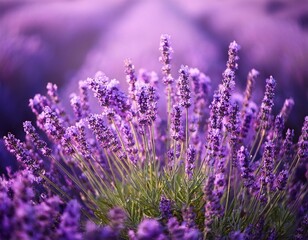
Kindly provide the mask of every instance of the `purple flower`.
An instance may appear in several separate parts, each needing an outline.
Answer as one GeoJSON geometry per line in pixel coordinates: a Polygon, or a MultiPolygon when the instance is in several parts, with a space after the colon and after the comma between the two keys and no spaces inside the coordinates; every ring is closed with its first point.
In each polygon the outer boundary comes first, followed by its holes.
{"type": "Polygon", "coordinates": [[[296,232],[294,236],[294,239],[298,240],[302,240],[307,239],[308,235],[307,231],[308,225],[308,215],[307,212],[301,220],[296,230],[296,232]]]}
{"type": "Polygon", "coordinates": [[[33,113],[37,116],[42,112],[43,112],[44,107],[49,106],[51,105],[50,101],[44,96],[40,95],[41,94],[36,94],[33,99],[30,99],[29,101],[29,105],[33,113]]]}
{"type": "Polygon", "coordinates": [[[3,138],[4,140],[5,145],[8,151],[12,153],[16,158],[19,163],[23,166],[25,166],[29,169],[35,171],[39,171],[40,166],[38,164],[37,160],[32,156],[31,155],[30,151],[26,148],[25,144],[18,139],[12,134],[8,132],[8,135],[3,138]]]}
{"type": "Polygon", "coordinates": [[[88,86],[87,81],[79,81],[79,94],[81,107],[82,111],[82,115],[83,117],[87,117],[89,113],[89,103],[88,90],[88,86]]]}
{"type": "Polygon", "coordinates": [[[288,170],[282,170],[282,172],[281,170],[275,180],[275,185],[277,189],[281,191],[285,189],[287,182],[289,174],[288,170]]]}
{"type": "Polygon", "coordinates": [[[173,83],[174,80],[172,76],[171,75],[171,62],[173,50],[170,44],[170,36],[166,34],[162,34],[160,40],[160,46],[159,50],[161,51],[161,56],[159,59],[159,60],[163,65],[162,70],[163,76],[164,74],[163,81],[164,83],[169,85],[173,83]]]}
{"type": "Polygon", "coordinates": [[[44,156],[50,156],[51,152],[51,149],[47,147],[47,143],[45,141],[41,140],[38,134],[30,121],[27,121],[23,123],[24,130],[27,135],[34,144],[35,145],[37,149],[39,149],[44,156]]]}
{"type": "Polygon", "coordinates": [[[191,101],[190,103],[191,96],[189,84],[189,68],[186,66],[184,66],[182,65],[179,71],[180,75],[178,81],[178,93],[181,101],[180,102],[181,106],[188,108],[191,106],[191,101]]]}
{"type": "Polygon", "coordinates": [[[241,146],[241,147],[238,151],[237,155],[238,161],[240,167],[241,173],[241,177],[242,177],[244,182],[244,186],[247,188],[249,188],[253,185],[254,181],[253,171],[252,170],[250,164],[250,159],[248,150],[243,146],[241,146]]]}
{"type": "Polygon", "coordinates": [[[127,217],[125,212],[120,208],[112,208],[108,213],[108,217],[110,221],[109,225],[113,230],[114,232],[118,234],[123,228],[124,230],[124,222],[126,221],[127,217]]]}
{"type": "Polygon", "coordinates": [[[57,230],[58,239],[65,240],[75,240],[82,239],[82,237],[81,232],[79,228],[80,214],[80,206],[76,200],[71,200],[68,204],[62,216],[61,215],[61,220],[58,231],[57,230]]]}
{"type": "Polygon", "coordinates": [[[245,113],[250,101],[251,100],[253,87],[258,76],[259,76],[259,72],[257,70],[253,69],[248,73],[248,74],[246,87],[244,95],[241,117],[244,118],[245,113]]]}
{"type": "Polygon", "coordinates": [[[126,59],[124,62],[125,68],[126,80],[129,86],[128,91],[131,99],[134,100],[136,99],[136,86],[137,78],[135,72],[135,68],[130,59],[126,59]]]}
{"type": "Polygon", "coordinates": [[[215,177],[213,176],[209,176],[205,184],[204,189],[205,210],[204,232],[210,232],[212,227],[213,219],[214,221],[215,205],[215,196],[213,192],[214,190],[214,185],[215,177]]]}
{"type": "Polygon", "coordinates": [[[290,163],[291,158],[292,160],[293,150],[293,145],[294,130],[287,129],[286,136],[283,142],[279,155],[281,158],[285,157],[285,161],[284,163],[286,166],[287,167],[290,163]]]}
{"type": "Polygon", "coordinates": [[[148,89],[148,105],[149,103],[147,115],[151,122],[154,122],[156,120],[158,108],[157,106],[158,102],[157,102],[159,98],[156,92],[156,88],[152,86],[149,86],[148,89]]]}
{"type": "Polygon", "coordinates": [[[50,98],[51,99],[53,103],[58,104],[60,101],[57,90],[58,90],[58,88],[56,84],[48,83],[46,87],[47,89],[47,93],[50,98]]]}
{"type": "Polygon", "coordinates": [[[179,104],[173,106],[172,116],[171,123],[172,135],[173,139],[177,141],[182,140],[183,140],[184,135],[183,131],[183,127],[181,122],[182,110],[180,105],[179,104]]]}
{"type": "Polygon", "coordinates": [[[143,85],[138,93],[138,97],[137,101],[138,103],[139,121],[140,124],[143,125],[147,124],[149,120],[147,117],[146,113],[148,112],[149,108],[149,100],[148,87],[143,85]]]}
{"type": "Polygon", "coordinates": [[[176,217],[175,217],[168,219],[167,227],[172,239],[177,240],[185,239],[184,238],[184,236],[186,231],[186,227],[182,225],[183,226],[180,226],[176,217]]]}
{"type": "Polygon", "coordinates": [[[61,118],[48,106],[47,106],[45,107],[44,107],[43,111],[38,117],[39,122],[43,123],[43,129],[51,139],[57,141],[55,142],[60,142],[65,133],[65,129],[62,123],[63,122],[61,118]]]}
{"type": "Polygon", "coordinates": [[[255,117],[256,109],[252,107],[252,104],[250,107],[248,106],[245,111],[244,115],[242,115],[242,121],[240,129],[240,140],[243,144],[244,139],[245,141],[247,137],[252,125],[252,122],[255,117]]]}
{"type": "Polygon", "coordinates": [[[159,222],[153,219],[145,219],[139,224],[137,232],[137,236],[138,240],[144,240],[157,239],[161,239],[163,238],[158,238],[163,234],[163,230],[162,227],[159,223],[159,222]]]}
{"type": "Polygon", "coordinates": [[[263,154],[263,161],[262,172],[264,180],[264,183],[269,185],[270,188],[272,188],[275,176],[274,171],[273,173],[274,167],[274,153],[275,149],[274,148],[274,144],[270,141],[265,143],[265,146],[263,154]]]}
{"type": "Polygon", "coordinates": [[[233,88],[235,84],[234,78],[235,80],[235,73],[230,69],[228,68],[224,71],[223,76],[223,80],[221,85],[219,85],[220,98],[219,103],[220,101],[219,109],[218,113],[219,113],[221,118],[222,118],[228,115],[228,110],[230,103],[231,91],[233,88]]]}
{"type": "Polygon", "coordinates": [[[105,125],[102,115],[93,114],[89,116],[88,121],[89,127],[94,133],[96,137],[96,138],[103,148],[109,148],[115,153],[119,151],[121,147],[117,138],[110,128],[105,125]]]}
{"type": "Polygon", "coordinates": [[[193,146],[189,146],[187,150],[186,157],[185,168],[185,172],[188,178],[188,179],[192,179],[193,173],[193,171],[195,167],[196,155],[196,151],[194,147],[193,146]]]}
{"type": "Polygon", "coordinates": [[[163,196],[161,196],[161,199],[159,204],[159,208],[162,218],[169,219],[172,217],[172,201],[163,196]]]}
{"type": "Polygon", "coordinates": [[[195,227],[195,223],[196,213],[195,215],[193,207],[189,206],[184,206],[182,210],[183,224],[184,224],[186,228],[190,229],[195,227]]]}
{"type": "Polygon", "coordinates": [[[239,109],[237,104],[233,106],[232,105],[231,109],[227,125],[226,127],[228,132],[229,132],[229,140],[231,151],[231,157],[233,166],[237,166],[236,155],[236,149],[237,151],[239,140],[238,142],[239,136],[239,109]]]}
{"type": "Polygon", "coordinates": [[[81,119],[83,116],[83,112],[82,105],[80,97],[73,93],[73,94],[70,95],[70,103],[73,109],[73,111],[77,120],[77,121],[81,119]]]}
{"type": "Polygon", "coordinates": [[[294,105],[294,101],[293,98],[289,98],[287,99],[286,99],[282,108],[279,114],[280,115],[281,115],[284,121],[285,122],[286,122],[292,110],[294,105]]]}
{"type": "Polygon", "coordinates": [[[272,109],[274,105],[274,91],[276,86],[276,82],[274,78],[271,75],[269,79],[266,79],[266,88],[263,100],[262,101],[261,107],[259,115],[259,127],[263,129],[267,129],[269,126],[269,120],[271,115],[272,109]]]}
{"type": "Polygon", "coordinates": [[[227,67],[228,68],[234,72],[237,70],[238,66],[237,61],[239,60],[238,53],[239,49],[240,51],[240,45],[237,44],[236,41],[234,41],[230,43],[228,53],[228,60],[226,65],[227,67]]]}
{"type": "Polygon", "coordinates": [[[307,161],[308,155],[308,116],[306,116],[305,119],[302,129],[302,132],[298,142],[298,155],[300,158],[302,163],[305,163],[307,161]]]}
{"type": "Polygon", "coordinates": [[[229,235],[229,239],[232,240],[244,240],[244,233],[242,233],[239,231],[232,231],[229,235]]]}

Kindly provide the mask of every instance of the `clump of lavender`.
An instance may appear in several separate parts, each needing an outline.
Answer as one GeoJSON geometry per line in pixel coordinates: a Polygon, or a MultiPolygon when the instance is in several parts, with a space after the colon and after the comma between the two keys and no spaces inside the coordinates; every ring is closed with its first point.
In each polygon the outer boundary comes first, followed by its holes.
{"type": "Polygon", "coordinates": [[[6,179],[1,179],[0,198],[5,206],[0,209],[0,231],[4,238],[44,235],[64,239],[115,239],[119,238],[142,239],[286,239],[305,237],[306,216],[303,212],[307,211],[307,181],[297,181],[296,174],[301,169],[307,169],[307,128],[308,117],[306,117],[298,143],[293,142],[294,130],[286,130],[284,125],[290,115],[294,102],[291,98],[286,100],[279,114],[275,117],[273,110],[276,80],[272,77],[266,80],[266,89],[260,108],[253,101],[253,85],[259,73],[253,69],[248,74],[246,89],[241,100],[234,104],[233,97],[240,46],[234,41],[229,46],[226,68],[222,75],[222,82],[211,98],[210,78],[197,69],[182,65],[176,77],[171,75],[173,50],[170,41],[170,35],[161,36],[160,46],[162,67],[161,75],[143,70],[138,75],[131,60],[125,60],[125,73],[129,88],[127,94],[119,88],[119,82],[100,72],[93,77],[79,83],[79,93],[74,93],[69,97],[74,116],[69,115],[63,108],[55,84],[47,84],[47,96],[37,94],[29,104],[37,119],[36,123],[38,130],[29,120],[24,123],[26,138],[23,142],[10,133],[4,138],[7,149],[16,156],[22,170],[28,172],[31,177],[25,182],[13,177],[9,185],[6,179]],[[165,85],[167,99],[166,103],[167,119],[162,119],[158,113],[165,109],[157,109],[159,98],[159,82],[165,85]],[[92,92],[102,109],[97,113],[90,111],[89,102],[92,92]],[[38,198],[36,192],[43,187],[47,198],[38,198]],[[49,205],[59,206],[57,211],[52,211],[49,205]],[[48,232],[46,226],[52,226],[53,231],[48,232]],[[15,188],[8,186],[17,180],[15,188]],[[39,131],[44,132],[47,137],[41,137],[39,131]],[[33,228],[41,229],[34,233],[33,228]]]}

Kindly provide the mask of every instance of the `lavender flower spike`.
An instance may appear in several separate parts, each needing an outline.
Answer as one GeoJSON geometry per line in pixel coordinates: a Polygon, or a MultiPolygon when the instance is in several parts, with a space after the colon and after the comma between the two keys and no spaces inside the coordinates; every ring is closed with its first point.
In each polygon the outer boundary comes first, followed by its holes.
{"type": "Polygon", "coordinates": [[[47,145],[45,141],[41,140],[35,129],[30,121],[27,121],[23,123],[24,130],[27,135],[32,141],[37,148],[38,149],[39,149],[44,156],[50,156],[51,152],[51,149],[47,147],[47,145]]]}
{"type": "Polygon", "coordinates": [[[263,167],[262,171],[263,173],[264,183],[267,184],[271,189],[273,186],[273,182],[275,177],[273,172],[274,168],[274,151],[275,151],[273,142],[270,141],[265,143],[265,147],[263,155],[263,167]]]}
{"type": "Polygon", "coordinates": [[[238,150],[237,156],[241,172],[241,177],[242,177],[244,182],[244,186],[249,189],[253,184],[254,182],[254,178],[252,172],[253,172],[250,166],[249,152],[248,151],[244,146],[240,146],[242,147],[238,150]]]}
{"type": "Polygon", "coordinates": [[[183,140],[183,127],[181,123],[181,119],[182,111],[181,106],[178,104],[173,106],[172,118],[171,123],[172,123],[171,127],[173,131],[172,135],[173,139],[177,141],[182,140],[183,140]]]}
{"type": "Polygon", "coordinates": [[[162,70],[162,72],[164,76],[163,78],[163,82],[166,84],[172,84],[174,80],[172,76],[171,75],[171,61],[172,57],[171,56],[173,52],[173,50],[170,44],[170,36],[166,34],[162,34],[164,35],[161,35],[160,43],[160,47],[159,49],[161,52],[161,56],[159,59],[160,63],[161,61],[163,65],[162,70]]]}
{"type": "Polygon", "coordinates": [[[286,99],[282,108],[279,114],[280,115],[283,117],[284,122],[286,122],[292,110],[295,103],[294,102],[293,98],[290,98],[286,99]]]}
{"type": "Polygon", "coordinates": [[[188,108],[191,106],[191,101],[190,103],[191,96],[189,84],[189,68],[186,66],[184,66],[182,65],[179,71],[180,75],[178,81],[178,87],[179,93],[178,93],[180,97],[181,103],[180,103],[183,107],[188,108]]]}
{"type": "Polygon", "coordinates": [[[238,53],[239,49],[240,51],[240,45],[237,44],[236,41],[230,42],[229,49],[228,53],[229,57],[226,65],[227,67],[228,68],[234,72],[237,70],[238,66],[237,61],[239,60],[238,53]]]}
{"type": "Polygon", "coordinates": [[[8,151],[15,155],[17,159],[21,164],[25,164],[27,166],[31,168],[35,162],[35,160],[30,156],[28,151],[26,148],[25,144],[23,143],[12,134],[11,133],[7,133],[9,134],[3,138],[4,140],[5,145],[8,151]]]}
{"type": "Polygon", "coordinates": [[[302,132],[298,142],[298,156],[300,157],[301,161],[301,163],[306,163],[308,156],[308,116],[306,116],[305,119],[304,124],[302,128],[302,132]]]}
{"type": "Polygon", "coordinates": [[[79,224],[78,223],[80,219],[80,206],[76,200],[71,200],[68,204],[66,208],[64,213],[61,218],[61,222],[58,231],[58,239],[64,240],[67,239],[72,239],[77,240],[82,239],[82,237],[80,229],[78,229],[79,224]]]}
{"type": "Polygon", "coordinates": [[[135,72],[135,68],[133,64],[132,63],[131,59],[126,59],[124,62],[125,68],[126,80],[129,85],[129,89],[128,90],[131,99],[134,100],[136,99],[136,86],[137,78],[135,72]]]}
{"type": "Polygon", "coordinates": [[[163,196],[162,196],[160,201],[159,208],[160,212],[162,216],[162,218],[169,219],[172,217],[172,201],[163,196]]]}
{"type": "Polygon", "coordinates": [[[188,178],[188,179],[192,179],[193,173],[194,167],[195,169],[196,152],[195,148],[193,146],[189,146],[187,150],[186,159],[185,172],[188,178]]]}
{"type": "Polygon", "coordinates": [[[244,116],[250,100],[251,100],[253,87],[255,83],[256,79],[259,75],[259,72],[257,70],[253,69],[248,73],[246,88],[245,90],[243,104],[242,111],[241,116],[242,114],[242,118],[244,118],[244,116]]]}
{"type": "Polygon", "coordinates": [[[274,78],[271,75],[269,79],[266,79],[266,88],[264,97],[262,101],[259,117],[260,121],[260,127],[263,129],[267,129],[269,125],[269,120],[274,104],[274,91],[276,86],[276,82],[274,78]]]}

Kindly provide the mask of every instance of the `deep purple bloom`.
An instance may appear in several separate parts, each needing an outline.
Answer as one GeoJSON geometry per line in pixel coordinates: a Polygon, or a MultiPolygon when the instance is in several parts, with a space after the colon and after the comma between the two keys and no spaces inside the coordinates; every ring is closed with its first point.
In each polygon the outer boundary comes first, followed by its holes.
{"type": "Polygon", "coordinates": [[[248,150],[243,146],[241,146],[241,147],[238,151],[237,155],[238,161],[240,167],[241,173],[241,177],[243,178],[244,184],[245,187],[249,188],[253,185],[254,181],[253,171],[252,170],[250,164],[250,159],[248,150]]]}
{"type": "Polygon", "coordinates": [[[244,118],[245,113],[250,101],[251,100],[253,87],[258,76],[259,76],[259,72],[257,70],[253,69],[248,73],[246,88],[244,94],[244,96],[241,116],[244,118]]]}
{"type": "Polygon", "coordinates": [[[100,143],[103,148],[110,148],[113,152],[117,152],[119,151],[121,147],[118,140],[116,136],[109,127],[107,127],[103,119],[102,115],[93,114],[89,116],[88,121],[89,127],[94,133],[99,143],[100,143]]]}
{"type": "Polygon", "coordinates": [[[47,89],[47,93],[50,98],[51,99],[53,103],[58,104],[60,101],[58,94],[58,88],[56,84],[48,83],[46,87],[47,89]]]}
{"type": "Polygon", "coordinates": [[[29,169],[34,171],[38,171],[40,167],[37,161],[31,154],[29,150],[27,150],[26,145],[18,139],[12,134],[8,132],[8,135],[4,137],[4,142],[7,149],[10,152],[15,156],[17,160],[22,166],[26,166],[29,169]]]}
{"type": "Polygon", "coordinates": [[[180,77],[179,75],[178,84],[178,92],[180,99],[180,103],[182,107],[189,108],[191,105],[191,100],[190,102],[191,96],[189,82],[189,77],[190,79],[189,72],[189,68],[186,66],[184,66],[182,65],[179,71],[180,77]]]}
{"type": "Polygon", "coordinates": [[[285,122],[286,122],[293,108],[295,103],[294,102],[293,98],[287,98],[289,99],[285,99],[284,104],[279,114],[280,115],[281,115],[284,121],[285,122]]]}
{"type": "Polygon", "coordinates": [[[293,145],[294,130],[287,129],[286,136],[283,142],[282,146],[280,150],[279,156],[282,158],[284,157],[285,158],[285,162],[283,163],[287,166],[286,167],[289,165],[292,158],[293,152],[293,145]]]}
{"type": "Polygon", "coordinates": [[[189,206],[184,206],[182,210],[183,223],[185,226],[186,227],[190,230],[190,229],[195,227],[196,224],[195,223],[196,213],[195,215],[193,207],[189,206]]]}
{"type": "Polygon", "coordinates": [[[276,81],[271,75],[269,79],[266,79],[266,88],[263,100],[262,101],[262,102],[259,114],[259,127],[262,129],[267,129],[269,126],[269,120],[271,115],[272,109],[274,105],[274,92],[276,85],[276,81]]]}
{"type": "Polygon", "coordinates": [[[180,240],[185,238],[184,237],[186,231],[186,227],[184,226],[180,226],[176,217],[175,217],[168,219],[167,227],[172,239],[176,240],[180,240]]]}
{"type": "Polygon", "coordinates": [[[274,148],[274,144],[270,141],[265,143],[265,146],[263,154],[263,159],[262,174],[264,179],[264,183],[265,185],[268,184],[270,188],[272,188],[275,176],[274,171],[273,173],[274,167],[274,157],[275,157],[274,153],[275,149],[274,148]]]}
{"type": "Polygon", "coordinates": [[[173,139],[177,141],[182,140],[184,136],[183,135],[183,127],[181,122],[182,110],[180,105],[178,104],[179,105],[174,105],[173,108],[171,123],[172,123],[171,127],[172,131],[172,135],[173,139]]]}
{"type": "Polygon", "coordinates": [[[172,201],[163,196],[162,196],[159,204],[159,208],[162,218],[169,219],[172,217],[172,201]]]}
{"type": "Polygon", "coordinates": [[[73,111],[77,120],[77,121],[81,119],[83,116],[83,112],[82,105],[80,97],[73,93],[73,94],[70,95],[70,103],[73,109],[73,111]]]}
{"type": "Polygon", "coordinates": [[[207,232],[211,231],[212,225],[215,215],[215,196],[213,192],[215,187],[214,185],[215,177],[213,176],[209,176],[205,184],[204,189],[205,210],[205,214],[204,231],[207,232]]]}
{"type": "Polygon", "coordinates": [[[189,146],[187,150],[186,157],[185,168],[185,172],[188,178],[188,179],[192,179],[193,173],[193,171],[195,167],[196,155],[196,151],[194,147],[193,146],[189,146]]]}
{"type": "Polygon", "coordinates": [[[307,161],[308,155],[308,116],[306,116],[305,119],[302,129],[302,132],[298,142],[298,155],[300,158],[302,163],[305,163],[307,161]]]}
{"type": "Polygon", "coordinates": [[[240,51],[240,45],[237,44],[236,41],[234,41],[230,43],[228,53],[228,60],[226,66],[231,70],[235,72],[236,69],[237,71],[238,66],[237,61],[239,60],[238,53],[239,49],[240,51]]]}
{"type": "Polygon", "coordinates": [[[129,86],[128,91],[131,99],[134,100],[136,99],[136,85],[137,79],[135,71],[135,68],[130,59],[126,59],[124,62],[125,68],[126,80],[129,86]]]}
{"type": "Polygon", "coordinates": [[[239,109],[237,104],[231,107],[231,108],[229,117],[228,122],[226,127],[229,134],[229,142],[231,150],[231,157],[233,166],[237,166],[236,156],[236,152],[238,148],[239,138],[239,133],[240,135],[239,128],[239,109]]]}
{"type": "Polygon", "coordinates": [[[109,225],[113,230],[115,232],[118,234],[123,228],[124,230],[124,223],[127,217],[125,211],[120,208],[112,208],[108,213],[108,217],[110,221],[109,225]]]}
{"type": "Polygon", "coordinates": [[[287,182],[289,174],[288,170],[282,170],[282,172],[281,170],[275,180],[275,187],[279,190],[281,191],[285,189],[287,182]]]}
{"type": "Polygon", "coordinates": [[[61,220],[58,231],[57,230],[58,235],[58,239],[65,240],[75,240],[82,239],[81,230],[79,229],[80,213],[80,206],[76,200],[71,200],[68,204],[61,218],[61,220]]]}
{"type": "MultiPolygon", "coordinates": [[[[163,234],[163,230],[162,227],[159,222],[153,219],[145,219],[140,223],[138,227],[137,236],[138,240],[144,240],[157,239],[163,234]]],[[[162,239],[164,238],[159,238],[162,239]]]]}
{"type": "Polygon", "coordinates": [[[161,56],[159,59],[162,64],[163,64],[162,70],[163,76],[164,74],[163,81],[164,83],[169,85],[173,83],[174,80],[172,76],[171,75],[171,62],[173,50],[170,44],[170,36],[166,34],[162,34],[160,40],[160,46],[159,50],[161,51],[161,56]]]}
{"type": "Polygon", "coordinates": [[[24,130],[27,135],[31,140],[34,144],[38,150],[40,150],[43,155],[46,156],[50,156],[51,152],[51,149],[47,147],[47,143],[45,141],[41,140],[36,130],[30,121],[27,121],[23,123],[24,130]]]}
{"type": "Polygon", "coordinates": [[[79,92],[80,100],[82,111],[82,113],[83,117],[87,117],[89,113],[89,103],[88,90],[88,86],[87,81],[79,81],[79,92]]]}

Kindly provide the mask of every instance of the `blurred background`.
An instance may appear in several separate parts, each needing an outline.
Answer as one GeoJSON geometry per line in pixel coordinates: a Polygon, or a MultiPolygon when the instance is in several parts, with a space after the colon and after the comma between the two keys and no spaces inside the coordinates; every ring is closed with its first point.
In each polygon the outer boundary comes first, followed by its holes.
{"type": "MultiPolygon", "coordinates": [[[[173,70],[176,77],[179,65],[184,64],[193,67],[197,67],[211,77],[214,90],[221,80],[221,74],[225,68],[228,44],[235,39],[241,46],[237,86],[238,91],[242,91],[245,86],[247,73],[253,67],[261,73],[256,85],[255,100],[260,103],[266,80],[271,74],[278,82],[277,87],[274,113],[278,113],[286,97],[294,97],[295,105],[288,126],[296,129],[296,134],[299,135],[304,116],[308,114],[308,0],[302,0],[173,0],[82,0],[34,1],[0,0],[0,139],[9,131],[23,138],[22,121],[34,119],[27,101],[37,93],[45,93],[46,82],[52,82],[58,85],[63,100],[68,103],[68,95],[76,89],[78,81],[94,75],[96,71],[101,70],[111,78],[115,78],[125,85],[123,62],[124,58],[131,58],[136,68],[145,68],[160,73],[159,54],[159,38],[162,33],[170,33],[174,52],[173,70]]],[[[13,160],[5,150],[1,139],[0,146],[0,169],[13,164],[13,160]]]]}

